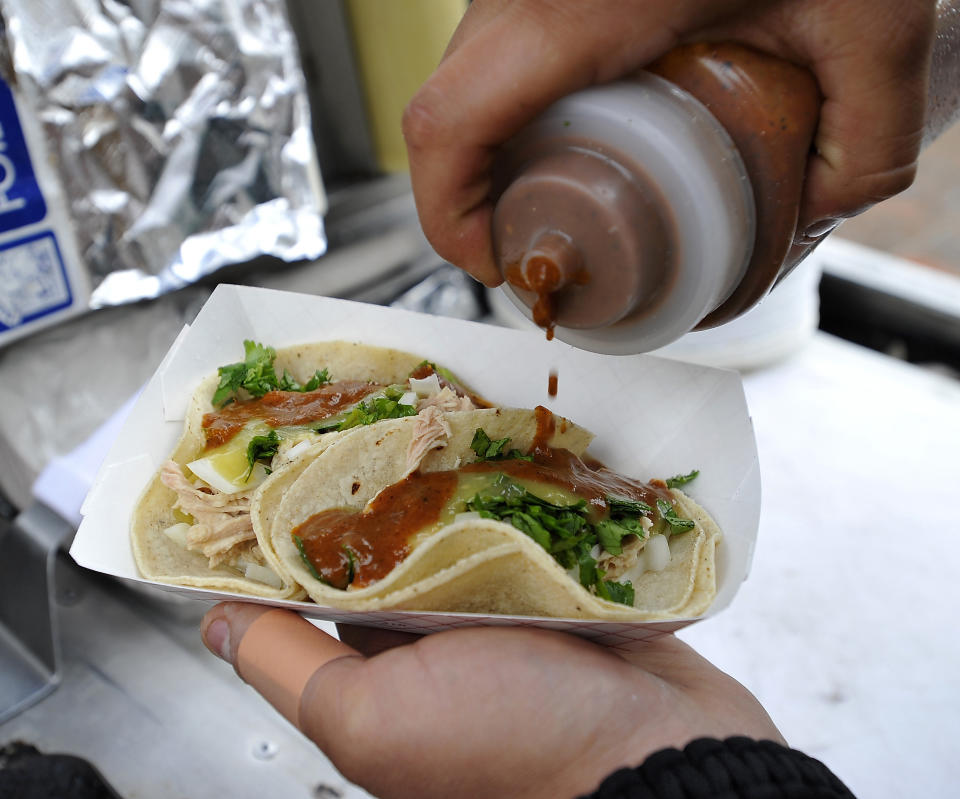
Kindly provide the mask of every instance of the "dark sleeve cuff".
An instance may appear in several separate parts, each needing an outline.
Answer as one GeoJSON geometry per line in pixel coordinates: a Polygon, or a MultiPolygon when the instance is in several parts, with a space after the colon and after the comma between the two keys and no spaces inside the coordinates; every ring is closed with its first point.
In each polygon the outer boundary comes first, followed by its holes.
{"type": "Polygon", "coordinates": [[[694,740],[681,751],[671,748],[654,753],[639,767],[619,770],[607,777],[596,792],[580,799],[853,799],[853,794],[824,764],[800,752],[770,741],[757,741],[740,736],[721,741],[707,738],[694,740]]]}

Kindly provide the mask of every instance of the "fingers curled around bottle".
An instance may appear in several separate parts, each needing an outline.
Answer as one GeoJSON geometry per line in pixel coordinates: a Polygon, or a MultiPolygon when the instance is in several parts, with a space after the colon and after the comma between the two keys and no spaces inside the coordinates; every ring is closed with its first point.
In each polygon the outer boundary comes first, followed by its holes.
{"type": "MultiPolygon", "coordinates": [[[[878,2],[870,13],[832,22],[832,30],[855,31],[844,38],[838,35],[834,44],[822,43],[814,65],[824,100],[808,170],[799,229],[814,230],[831,220],[853,216],[909,187],[914,179],[924,128],[934,25],[933,4],[878,2]]],[[[836,3],[836,14],[853,14],[853,9],[836,3]]],[[[860,3],[848,5],[863,10],[860,3]]]]}
{"type": "Polygon", "coordinates": [[[402,120],[417,211],[426,237],[440,256],[463,269],[488,286],[499,285],[503,280],[494,258],[490,227],[492,214],[493,168],[500,147],[553,101],[590,84],[612,80],[655,58],[674,40],[672,30],[659,22],[665,2],[562,4],[524,0],[508,3],[488,0],[471,9],[440,65],[407,105],[402,120]]]}

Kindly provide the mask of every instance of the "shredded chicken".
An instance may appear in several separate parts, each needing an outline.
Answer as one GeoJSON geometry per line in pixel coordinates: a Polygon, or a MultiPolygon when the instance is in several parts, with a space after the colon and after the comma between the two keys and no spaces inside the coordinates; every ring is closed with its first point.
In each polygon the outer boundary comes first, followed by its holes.
{"type": "Polygon", "coordinates": [[[456,392],[446,385],[436,394],[432,396],[423,398],[419,401],[417,406],[418,412],[430,407],[436,407],[445,412],[456,411],[465,411],[474,410],[475,406],[469,397],[456,395],[456,392]]]}
{"type": "Polygon", "coordinates": [[[439,406],[432,405],[426,407],[417,414],[411,441],[407,451],[405,474],[409,474],[416,470],[428,452],[432,449],[446,446],[451,430],[443,412],[439,406]]]}
{"type": "Polygon", "coordinates": [[[176,492],[178,498],[175,507],[192,516],[195,522],[187,533],[188,548],[201,553],[209,559],[211,568],[232,560],[238,555],[251,549],[248,543],[255,540],[250,511],[250,492],[227,494],[203,484],[194,484],[187,480],[179,464],[171,460],[162,465],[160,477],[164,485],[176,492]]]}
{"type": "Polygon", "coordinates": [[[417,469],[428,452],[445,446],[451,433],[449,425],[444,416],[446,412],[473,410],[475,406],[469,397],[460,397],[450,387],[443,387],[437,394],[421,399],[417,404],[418,412],[411,441],[407,451],[405,474],[409,474],[417,469]]]}
{"type": "Polygon", "coordinates": [[[644,537],[636,536],[625,537],[621,554],[615,555],[605,552],[599,557],[597,566],[605,571],[605,579],[617,579],[626,573],[635,565],[649,538],[649,531],[652,527],[652,521],[646,517],[641,517],[641,523],[645,532],[644,537]]]}

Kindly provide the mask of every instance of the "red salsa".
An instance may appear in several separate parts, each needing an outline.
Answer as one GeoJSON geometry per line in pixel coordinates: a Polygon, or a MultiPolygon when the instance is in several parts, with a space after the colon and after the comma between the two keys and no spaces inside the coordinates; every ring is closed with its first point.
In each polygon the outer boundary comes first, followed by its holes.
{"type": "Polygon", "coordinates": [[[232,403],[217,411],[205,414],[202,423],[207,449],[216,448],[228,442],[252,420],[262,421],[272,428],[287,426],[304,425],[331,417],[383,387],[373,383],[362,381],[341,381],[328,384],[309,392],[271,391],[256,399],[232,403]]]}

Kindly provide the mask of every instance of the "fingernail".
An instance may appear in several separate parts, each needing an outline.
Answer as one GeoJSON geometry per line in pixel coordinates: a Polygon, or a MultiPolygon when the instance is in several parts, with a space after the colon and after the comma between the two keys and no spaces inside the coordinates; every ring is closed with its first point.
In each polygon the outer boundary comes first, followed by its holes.
{"type": "Polygon", "coordinates": [[[203,640],[208,649],[226,661],[230,663],[230,628],[228,622],[223,618],[216,618],[209,624],[203,632],[203,640]]]}
{"type": "Polygon", "coordinates": [[[838,226],[842,220],[833,218],[828,218],[813,223],[802,232],[805,239],[818,239],[828,234],[838,226]]]}

